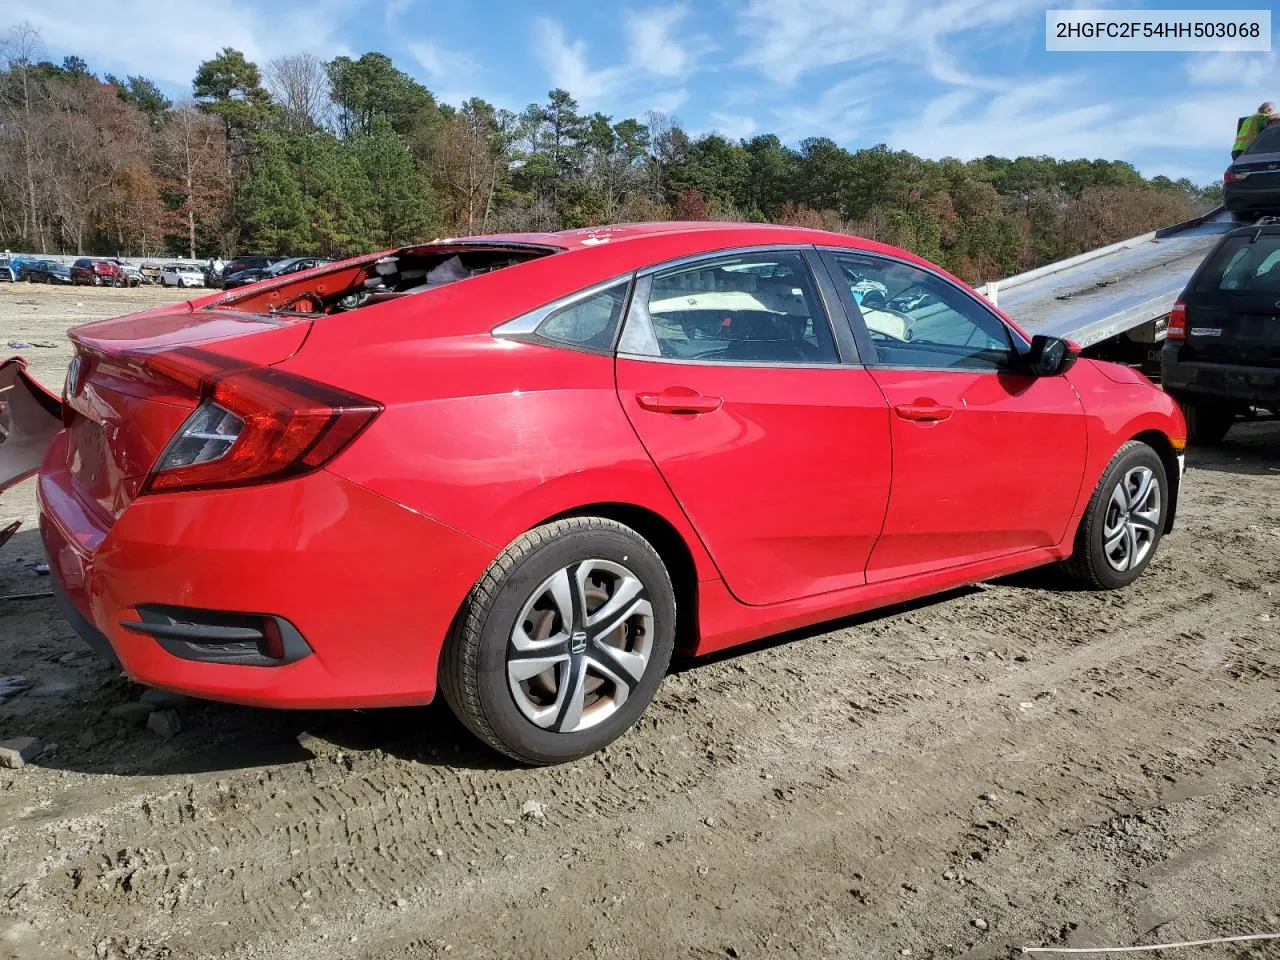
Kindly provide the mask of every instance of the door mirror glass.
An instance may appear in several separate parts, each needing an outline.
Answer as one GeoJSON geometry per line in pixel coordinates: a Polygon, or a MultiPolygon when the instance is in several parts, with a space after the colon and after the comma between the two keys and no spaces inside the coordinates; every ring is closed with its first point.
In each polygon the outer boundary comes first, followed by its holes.
{"type": "Polygon", "coordinates": [[[1026,360],[1030,371],[1037,376],[1055,376],[1066,372],[1075,362],[1077,355],[1067,341],[1059,338],[1038,335],[1033,338],[1026,360]]]}

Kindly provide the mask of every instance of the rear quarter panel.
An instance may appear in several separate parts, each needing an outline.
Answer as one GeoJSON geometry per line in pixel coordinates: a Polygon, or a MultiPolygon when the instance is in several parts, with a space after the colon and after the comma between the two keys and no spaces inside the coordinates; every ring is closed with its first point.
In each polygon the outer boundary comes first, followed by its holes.
{"type": "Polygon", "coordinates": [[[626,418],[616,395],[612,357],[496,339],[486,334],[386,344],[372,343],[350,349],[339,369],[323,357],[326,351],[305,349],[284,367],[379,400],[386,408],[363,435],[328,467],[335,473],[494,547],[495,554],[524,532],[551,517],[597,503],[623,503],[653,511],[673,526],[691,549],[699,580],[716,577],[716,571],[626,418]]]}

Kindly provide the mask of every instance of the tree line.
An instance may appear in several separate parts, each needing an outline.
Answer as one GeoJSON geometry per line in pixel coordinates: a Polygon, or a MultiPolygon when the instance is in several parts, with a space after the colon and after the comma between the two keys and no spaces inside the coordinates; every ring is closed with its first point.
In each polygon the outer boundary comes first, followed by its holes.
{"type": "Polygon", "coordinates": [[[771,133],[736,140],[714,132],[693,137],[672,117],[658,113],[623,119],[581,111],[570,92],[558,88],[517,114],[474,97],[456,108],[443,102],[381,52],[326,60],[302,52],[258,66],[230,47],[198,66],[190,98],[174,104],[145,76],[96,75],[81,57],[47,60],[38,33],[26,23],[8,32],[0,52],[0,237],[6,248],[25,251],[205,257],[253,252],[342,256],[448,235],[573,228],[616,222],[665,219],[770,221],[848,232],[908,248],[974,283],[1014,273],[1191,216],[1216,203],[1220,188],[1142,176],[1125,161],[1035,157],[928,160],[881,144],[853,151],[821,136],[788,145],[771,133]]]}

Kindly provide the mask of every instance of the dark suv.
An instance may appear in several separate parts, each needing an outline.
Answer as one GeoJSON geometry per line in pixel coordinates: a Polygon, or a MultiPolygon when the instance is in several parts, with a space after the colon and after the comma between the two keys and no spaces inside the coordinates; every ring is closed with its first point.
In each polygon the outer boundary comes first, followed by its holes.
{"type": "Polygon", "coordinates": [[[1280,412],[1280,222],[1265,217],[1259,224],[1230,231],[1199,266],[1173,308],[1161,356],[1163,389],[1182,403],[1192,443],[1213,444],[1221,441],[1236,418],[1257,408],[1280,412]]]}

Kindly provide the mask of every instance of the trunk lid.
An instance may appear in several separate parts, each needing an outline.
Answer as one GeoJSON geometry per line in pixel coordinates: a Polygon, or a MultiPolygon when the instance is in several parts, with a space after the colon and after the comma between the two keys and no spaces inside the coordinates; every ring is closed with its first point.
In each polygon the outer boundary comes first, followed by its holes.
{"type": "Polygon", "coordinates": [[[292,356],[305,340],[311,322],[301,317],[280,318],[211,310],[191,310],[189,305],[176,309],[169,307],[76,327],[68,334],[76,349],[67,377],[63,415],[68,435],[66,462],[77,497],[109,526],[138,494],[155,461],[200,400],[198,384],[180,373],[184,357],[199,357],[201,367],[226,370],[274,364],[292,356]]]}
{"type": "Polygon", "coordinates": [[[0,363],[0,492],[33,474],[38,470],[50,442],[61,428],[61,404],[59,399],[41,385],[27,372],[25,359],[14,357],[0,363]]]}
{"type": "Polygon", "coordinates": [[[1270,152],[1266,153],[1243,155],[1231,164],[1231,170],[1244,178],[1233,185],[1237,190],[1270,190],[1280,187],[1280,153],[1270,152]]]}

